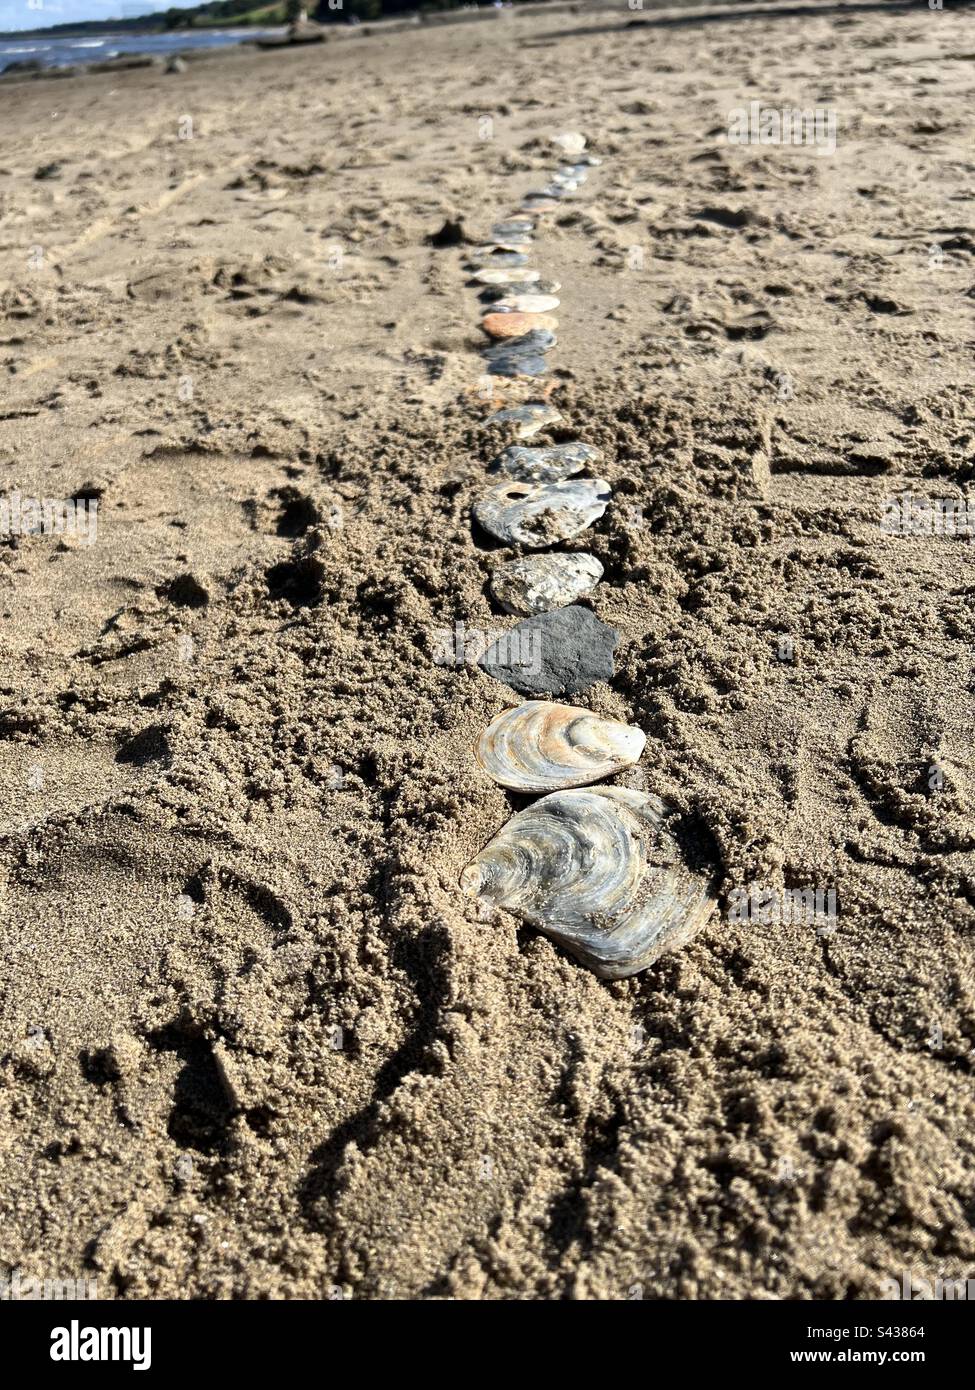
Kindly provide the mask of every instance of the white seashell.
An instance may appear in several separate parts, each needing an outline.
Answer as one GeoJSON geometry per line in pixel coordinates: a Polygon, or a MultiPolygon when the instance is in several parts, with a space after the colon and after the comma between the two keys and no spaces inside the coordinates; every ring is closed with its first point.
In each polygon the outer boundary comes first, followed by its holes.
{"type": "Polygon", "coordinates": [[[611,489],[604,479],[572,479],[558,482],[533,484],[518,482],[504,483],[492,488],[474,504],[474,517],[484,529],[507,544],[520,544],[532,549],[541,549],[562,540],[568,540],[582,532],[603,514],[611,497],[611,489]]]}
{"type": "Polygon", "coordinates": [[[529,554],[495,566],[491,573],[490,588],[497,602],[507,611],[519,616],[531,616],[565,607],[593,591],[603,574],[603,565],[593,556],[585,552],[568,554],[529,554]]]}
{"type": "Polygon", "coordinates": [[[525,293],[503,298],[496,301],[488,307],[487,312],[495,312],[499,310],[510,310],[514,312],[531,313],[542,313],[552,311],[560,305],[560,299],[554,295],[525,293]]]}
{"type": "Polygon", "coordinates": [[[541,700],[529,700],[498,715],[480,735],[474,747],[475,757],[486,773],[502,786],[515,791],[535,794],[586,785],[603,779],[638,762],[647,739],[639,728],[598,716],[583,708],[541,700]]]}
{"type": "Polygon", "coordinates": [[[565,132],[553,137],[552,143],[569,155],[579,155],[586,148],[586,136],[578,132],[565,132]]]}
{"type": "Polygon", "coordinates": [[[545,933],[604,979],[622,979],[648,967],[663,953],[687,943],[707,921],[715,906],[704,879],[689,869],[666,825],[667,809],[657,797],[623,788],[593,788],[550,793],[512,818],[462,872],[459,885],[466,894],[509,911],[545,933]]]}
{"type": "Polygon", "coordinates": [[[536,269],[521,267],[514,267],[507,269],[491,267],[477,270],[472,278],[479,283],[492,285],[501,284],[522,284],[533,283],[541,278],[541,272],[536,269]]]}

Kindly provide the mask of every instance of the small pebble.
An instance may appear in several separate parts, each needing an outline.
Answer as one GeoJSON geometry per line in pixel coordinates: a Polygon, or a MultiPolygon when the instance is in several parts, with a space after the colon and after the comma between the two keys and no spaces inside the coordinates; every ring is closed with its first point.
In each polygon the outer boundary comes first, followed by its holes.
{"type": "Polygon", "coordinates": [[[532,616],[507,633],[485,651],[478,663],[487,674],[527,696],[573,696],[581,693],[597,682],[610,680],[614,674],[613,653],[619,641],[618,632],[600,620],[586,607],[571,605],[561,609],[532,616]]]}
{"type": "Polygon", "coordinates": [[[480,326],[489,336],[500,339],[519,338],[534,330],[554,331],[559,323],[553,316],[544,314],[528,314],[509,311],[500,313],[489,313],[482,318],[480,326]]]}

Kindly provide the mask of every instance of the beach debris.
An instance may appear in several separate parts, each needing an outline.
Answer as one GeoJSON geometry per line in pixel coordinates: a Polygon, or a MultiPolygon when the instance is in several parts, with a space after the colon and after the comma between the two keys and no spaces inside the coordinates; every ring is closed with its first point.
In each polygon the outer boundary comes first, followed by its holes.
{"type": "Polygon", "coordinates": [[[603,575],[603,567],[597,558],[586,552],[568,553],[534,553],[495,565],[490,580],[491,591],[498,603],[507,611],[518,616],[529,616],[566,607],[592,592],[603,575]]]}
{"type": "Polygon", "coordinates": [[[548,370],[543,354],[558,342],[554,334],[545,329],[534,329],[517,338],[499,342],[482,350],[482,355],[487,360],[489,374],[507,376],[527,375],[532,376],[542,375],[548,370]]]}
{"type": "Polygon", "coordinates": [[[716,907],[704,878],[689,869],[668,824],[672,816],[660,798],[633,790],[612,787],[561,791],[548,794],[510,819],[460,874],[460,889],[483,905],[504,909],[540,930],[603,979],[623,979],[648,967],[664,953],[684,945],[704,926],[716,907]]]}
{"type": "Polygon", "coordinates": [[[508,309],[514,312],[527,313],[546,313],[558,308],[560,304],[560,300],[556,295],[527,292],[500,299],[492,306],[493,310],[508,309]]]}
{"type": "MultiPolygon", "coordinates": [[[[482,302],[493,305],[495,301],[506,299],[525,291],[525,285],[510,281],[506,283],[501,282],[484,285],[479,296],[482,302]]],[[[530,283],[531,292],[542,294],[555,294],[562,288],[559,281],[536,280],[530,283]]]]}
{"type": "Polygon", "coordinates": [[[586,785],[602,780],[639,761],[647,739],[639,728],[599,716],[583,708],[542,700],[528,700],[497,715],[480,735],[473,748],[477,762],[496,783],[510,790],[536,794],[586,785]]]}
{"type": "Polygon", "coordinates": [[[487,424],[502,424],[512,426],[516,438],[524,439],[533,437],[548,426],[562,422],[563,417],[557,409],[543,402],[528,402],[517,406],[509,407],[493,413],[483,422],[487,424]]]}
{"type": "Polygon", "coordinates": [[[528,259],[524,253],[516,251],[489,250],[471,253],[468,261],[477,268],[488,267],[496,267],[513,268],[525,265],[528,259]]]}
{"type": "Polygon", "coordinates": [[[523,206],[534,213],[542,214],[554,212],[560,210],[561,205],[558,200],[543,196],[541,193],[537,192],[526,196],[523,206]]]}
{"type": "Polygon", "coordinates": [[[619,639],[615,629],[600,621],[587,607],[571,605],[562,609],[533,615],[499,638],[479,657],[478,666],[495,679],[528,696],[573,696],[587,690],[596,682],[610,680],[614,674],[613,653],[619,639]]]}
{"type": "Polygon", "coordinates": [[[509,545],[519,544],[531,549],[540,549],[577,536],[603,515],[611,497],[611,489],[604,479],[587,480],[569,479],[550,483],[504,482],[493,487],[474,504],[473,513],[479,525],[491,535],[509,545]]]}
{"type": "Polygon", "coordinates": [[[561,133],[553,137],[552,142],[555,145],[567,155],[572,156],[581,155],[585,149],[587,141],[584,134],[570,131],[561,133]]]}
{"type": "Polygon", "coordinates": [[[487,267],[476,271],[472,277],[476,282],[487,285],[534,283],[540,279],[540,273],[537,269],[519,268],[513,267],[509,269],[487,267]]]}
{"type": "Polygon", "coordinates": [[[166,74],[180,74],[188,71],[188,65],[185,60],[175,54],[170,56],[166,64],[165,71],[166,74]]]}
{"type": "Polygon", "coordinates": [[[483,331],[493,338],[516,338],[521,337],[534,330],[542,330],[552,332],[558,327],[558,320],[551,315],[541,314],[528,314],[511,311],[500,311],[487,313],[480,324],[483,331]]]}
{"type": "Polygon", "coordinates": [[[493,461],[491,472],[498,472],[509,478],[527,482],[556,482],[572,476],[588,464],[601,458],[600,451],[593,446],[578,442],[539,447],[510,445],[493,461]]]}
{"type": "Polygon", "coordinates": [[[534,220],[528,217],[516,218],[495,224],[491,229],[492,237],[502,240],[511,237],[530,236],[534,228],[534,220]]]}

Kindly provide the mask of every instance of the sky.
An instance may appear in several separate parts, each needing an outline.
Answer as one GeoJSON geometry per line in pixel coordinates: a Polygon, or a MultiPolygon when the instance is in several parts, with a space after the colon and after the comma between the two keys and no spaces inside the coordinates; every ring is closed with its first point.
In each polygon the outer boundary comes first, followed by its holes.
{"type": "Polygon", "coordinates": [[[201,2],[199,0],[0,0],[0,32],[42,28],[50,25],[97,19],[110,19],[135,16],[171,7],[182,8],[201,2]]]}

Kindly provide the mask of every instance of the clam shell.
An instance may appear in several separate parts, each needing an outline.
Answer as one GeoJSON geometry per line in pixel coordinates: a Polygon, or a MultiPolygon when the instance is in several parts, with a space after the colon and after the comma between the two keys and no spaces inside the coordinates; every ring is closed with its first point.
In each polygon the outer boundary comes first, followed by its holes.
{"type": "Polygon", "coordinates": [[[536,269],[513,267],[507,269],[496,267],[487,267],[476,271],[472,278],[479,283],[492,285],[512,283],[532,283],[540,279],[541,272],[536,269]]]}
{"type": "Polygon", "coordinates": [[[461,890],[485,904],[503,908],[546,934],[603,979],[622,979],[646,968],[667,951],[686,944],[704,925],[716,906],[704,879],[690,870],[666,824],[668,809],[654,796],[622,788],[593,788],[550,793],[512,818],[461,873],[461,890]]]}
{"type": "Polygon", "coordinates": [[[493,487],[474,504],[473,512],[478,523],[493,536],[509,545],[519,544],[532,549],[541,549],[559,541],[573,538],[602,516],[611,498],[611,486],[603,479],[573,479],[551,483],[506,482],[493,487]]]}
{"type": "Polygon", "coordinates": [[[491,306],[492,312],[501,309],[508,309],[514,312],[529,313],[546,313],[558,308],[561,300],[555,295],[547,294],[524,293],[495,301],[491,306]]]}
{"type": "Polygon", "coordinates": [[[513,614],[526,617],[563,608],[593,591],[603,574],[603,565],[588,552],[556,553],[534,553],[495,565],[490,580],[491,593],[503,609],[513,614]]]}
{"type": "Polygon", "coordinates": [[[602,780],[639,761],[647,740],[641,729],[597,716],[584,708],[542,700],[528,700],[499,714],[480,735],[473,749],[478,763],[493,780],[510,790],[535,794],[582,786],[602,780]]]}
{"type": "Polygon", "coordinates": [[[531,332],[538,330],[552,332],[558,327],[558,320],[553,316],[545,314],[526,314],[513,311],[488,312],[481,320],[480,327],[490,337],[496,339],[506,339],[522,337],[531,332]]]}
{"type": "Polygon", "coordinates": [[[563,444],[543,447],[509,446],[493,461],[492,470],[519,481],[544,482],[560,481],[577,473],[588,464],[600,459],[600,451],[593,446],[578,442],[572,442],[563,444]]]}

